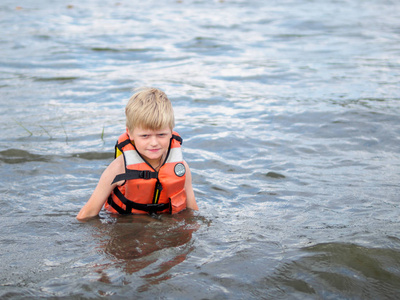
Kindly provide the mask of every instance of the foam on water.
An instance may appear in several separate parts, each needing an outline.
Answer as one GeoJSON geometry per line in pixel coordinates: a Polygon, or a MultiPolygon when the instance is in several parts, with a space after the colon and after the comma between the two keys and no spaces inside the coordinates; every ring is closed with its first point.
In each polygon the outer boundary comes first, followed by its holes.
{"type": "Polygon", "coordinates": [[[400,141],[399,103],[400,47],[399,25],[400,7],[395,1],[212,1],[119,2],[105,4],[100,1],[71,2],[39,0],[16,5],[12,0],[0,3],[0,160],[1,230],[0,298],[74,297],[91,298],[102,296],[122,298],[218,299],[333,298],[374,299],[394,298],[400,291],[399,223],[400,141]],[[194,187],[200,211],[156,218],[129,216],[115,218],[104,213],[87,223],[76,222],[75,216],[90,196],[102,172],[112,159],[115,141],[124,130],[124,107],[134,87],[155,86],[164,89],[173,102],[178,132],[182,135],[184,155],[192,170],[194,187]]]}

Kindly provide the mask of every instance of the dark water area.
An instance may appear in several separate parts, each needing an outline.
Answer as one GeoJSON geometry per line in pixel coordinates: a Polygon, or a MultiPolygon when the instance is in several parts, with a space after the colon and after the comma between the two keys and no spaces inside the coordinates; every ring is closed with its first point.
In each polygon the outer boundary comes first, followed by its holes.
{"type": "Polygon", "coordinates": [[[397,299],[400,292],[400,79],[400,3],[391,0],[255,1],[78,1],[4,1],[0,2],[0,208],[2,229],[0,235],[0,299],[62,298],[165,299],[397,299]],[[102,211],[99,217],[83,223],[74,218],[91,194],[103,170],[112,160],[115,141],[124,130],[124,107],[134,88],[153,85],[164,90],[174,104],[177,130],[183,138],[184,158],[191,167],[194,188],[200,210],[155,218],[139,216],[113,217],[102,211]]]}

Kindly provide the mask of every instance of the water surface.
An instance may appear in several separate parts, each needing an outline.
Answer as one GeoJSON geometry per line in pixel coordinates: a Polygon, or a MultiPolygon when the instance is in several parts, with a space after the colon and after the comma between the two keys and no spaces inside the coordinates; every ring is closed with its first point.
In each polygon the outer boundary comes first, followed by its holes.
{"type": "Polygon", "coordinates": [[[1,235],[0,297],[13,299],[82,297],[198,299],[395,299],[400,291],[400,187],[400,90],[399,86],[400,64],[400,5],[395,1],[330,1],[146,1],[20,1],[5,0],[0,5],[0,155],[1,235]],[[103,170],[112,160],[115,141],[124,130],[124,107],[133,89],[141,86],[157,86],[168,94],[175,108],[177,131],[183,136],[184,156],[192,169],[194,187],[200,211],[156,218],[137,216],[113,217],[105,213],[86,223],[76,221],[75,216],[90,196],[103,170]]]}

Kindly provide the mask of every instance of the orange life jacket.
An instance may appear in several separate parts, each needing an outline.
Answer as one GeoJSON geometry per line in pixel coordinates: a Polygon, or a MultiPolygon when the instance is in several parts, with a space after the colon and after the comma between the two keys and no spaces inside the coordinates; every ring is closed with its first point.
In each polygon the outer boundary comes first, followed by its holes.
{"type": "Polygon", "coordinates": [[[124,158],[125,166],[125,173],[116,176],[113,183],[123,180],[125,180],[124,184],[115,188],[105,204],[105,209],[113,213],[125,214],[178,213],[186,208],[186,193],[184,187],[186,174],[181,148],[182,138],[175,132],[173,132],[166,158],[158,172],[142,157],[131,142],[127,133],[122,134],[119,138],[115,147],[115,158],[122,154],[124,158]]]}

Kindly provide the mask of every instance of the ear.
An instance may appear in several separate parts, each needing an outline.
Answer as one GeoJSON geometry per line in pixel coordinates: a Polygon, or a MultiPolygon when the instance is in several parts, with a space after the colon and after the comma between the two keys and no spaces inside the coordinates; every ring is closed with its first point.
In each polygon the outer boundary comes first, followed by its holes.
{"type": "Polygon", "coordinates": [[[126,127],[126,131],[131,141],[132,139],[133,141],[133,138],[128,128],[129,127],[126,127]]]}

